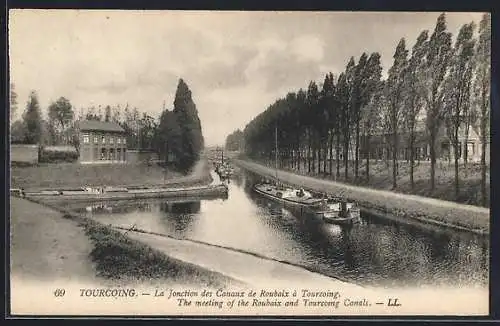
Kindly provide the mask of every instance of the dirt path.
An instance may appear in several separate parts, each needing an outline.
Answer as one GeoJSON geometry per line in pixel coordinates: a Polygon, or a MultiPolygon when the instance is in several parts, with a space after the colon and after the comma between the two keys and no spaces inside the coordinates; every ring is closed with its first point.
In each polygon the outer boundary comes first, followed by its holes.
{"type": "Polygon", "coordinates": [[[74,221],[63,218],[61,213],[21,198],[11,197],[11,276],[36,281],[68,281],[73,280],[82,281],[97,282],[96,274],[92,263],[89,257],[92,245],[82,228],[74,221]]]}

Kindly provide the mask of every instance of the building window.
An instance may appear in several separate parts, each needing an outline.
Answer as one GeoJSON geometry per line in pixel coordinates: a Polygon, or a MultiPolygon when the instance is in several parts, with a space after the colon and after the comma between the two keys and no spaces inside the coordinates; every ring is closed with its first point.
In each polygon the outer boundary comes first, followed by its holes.
{"type": "Polygon", "coordinates": [[[104,136],[102,136],[101,141],[104,145],[106,142],[106,137],[104,136]]]}
{"type": "Polygon", "coordinates": [[[117,144],[120,144],[121,143],[121,139],[119,136],[117,139],[117,144]]]}
{"type": "Polygon", "coordinates": [[[126,138],[123,138],[123,144],[126,144],[126,138]]]}
{"type": "Polygon", "coordinates": [[[94,136],[94,143],[97,144],[98,142],[98,136],[94,136]]]}
{"type": "Polygon", "coordinates": [[[100,160],[105,160],[106,158],[106,150],[107,149],[103,148],[102,147],[101,152],[100,160]]]}
{"type": "Polygon", "coordinates": [[[110,149],[108,155],[108,160],[112,160],[110,161],[114,160],[114,149],[110,149]]]}
{"type": "Polygon", "coordinates": [[[83,137],[83,142],[85,143],[89,143],[89,135],[88,134],[84,134],[83,137]]]}
{"type": "Polygon", "coordinates": [[[114,137],[110,137],[109,140],[110,138],[110,144],[113,144],[114,142],[114,137]]]}
{"type": "Polygon", "coordinates": [[[121,150],[119,147],[117,150],[117,159],[118,161],[122,161],[123,160],[122,157],[121,150]]]}

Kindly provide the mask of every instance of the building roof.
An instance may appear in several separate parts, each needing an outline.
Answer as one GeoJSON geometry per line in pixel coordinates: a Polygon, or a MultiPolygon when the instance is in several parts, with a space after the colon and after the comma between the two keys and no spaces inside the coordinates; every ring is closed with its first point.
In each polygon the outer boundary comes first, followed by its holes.
{"type": "Polygon", "coordinates": [[[126,131],[118,124],[112,122],[108,122],[92,120],[81,120],[78,124],[79,129],[83,131],[91,131],[89,130],[116,132],[120,132],[122,133],[126,131]]]}

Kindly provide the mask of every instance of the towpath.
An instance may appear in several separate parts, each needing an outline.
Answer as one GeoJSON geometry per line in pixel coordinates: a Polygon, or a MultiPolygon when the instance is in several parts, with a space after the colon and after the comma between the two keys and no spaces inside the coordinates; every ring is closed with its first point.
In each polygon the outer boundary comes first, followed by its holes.
{"type": "Polygon", "coordinates": [[[56,282],[75,280],[82,281],[97,282],[96,272],[89,255],[93,247],[89,239],[85,234],[83,229],[75,221],[63,218],[60,212],[24,199],[10,196],[11,204],[10,234],[11,238],[11,276],[17,278],[36,281],[58,281],[56,282]]]}
{"type": "Polygon", "coordinates": [[[119,230],[123,232],[127,232],[127,236],[146,244],[174,258],[197,265],[209,270],[216,271],[251,286],[269,286],[273,288],[293,288],[299,285],[320,288],[341,288],[345,290],[360,290],[360,286],[331,278],[299,267],[274,260],[226,248],[192,241],[173,238],[149,233],[119,230]]]}

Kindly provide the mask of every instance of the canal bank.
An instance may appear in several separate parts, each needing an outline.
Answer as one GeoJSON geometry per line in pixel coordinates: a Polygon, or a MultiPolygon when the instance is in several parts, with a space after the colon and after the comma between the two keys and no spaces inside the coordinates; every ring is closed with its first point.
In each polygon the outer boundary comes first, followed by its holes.
{"type": "Polygon", "coordinates": [[[316,178],[294,174],[286,171],[276,170],[257,163],[244,160],[233,159],[234,163],[249,171],[266,178],[275,178],[277,174],[279,180],[290,185],[302,187],[317,192],[333,194],[345,199],[356,201],[366,213],[406,223],[433,225],[457,229],[485,235],[489,234],[490,216],[490,210],[486,208],[460,204],[429,198],[361,187],[353,186],[337,182],[324,180],[316,178]]]}
{"type": "Polygon", "coordinates": [[[102,286],[109,286],[115,284],[147,284],[161,282],[161,284],[206,286],[215,288],[224,287],[238,282],[222,274],[185,261],[173,258],[139,241],[134,240],[107,226],[51,204],[40,203],[11,196],[11,283],[14,291],[17,282],[34,281],[41,283],[68,282],[78,282],[102,286]]]}
{"type": "MultiPolygon", "coordinates": [[[[13,234],[17,234],[15,243],[27,242],[31,254],[26,256],[19,253],[22,247],[18,244],[11,253],[12,260],[24,259],[36,266],[39,257],[45,257],[43,265],[47,265],[47,274],[50,274],[51,264],[59,264],[53,260],[71,258],[70,264],[75,268],[60,267],[59,271],[64,271],[69,279],[78,280],[82,277],[87,282],[104,285],[111,283],[140,284],[145,281],[161,281],[165,284],[205,286],[212,288],[260,286],[276,286],[291,287],[298,282],[312,286],[322,287],[326,284],[336,288],[349,289],[361,289],[360,286],[315,272],[303,267],[243,251],[210,244],[162,235],[131,228],[117,227],[91,219],[66,208],[60,203],[47,202],[11,197],[13,234]],[[31,234],[36,229],[62,230],[65,234],[59,235],[55,230],[49,237],[44,233],[36,237],[20,230],[26,222],[19,222],[20,218],[36,221],[37,227],[32,229],[31,234]],[[60,251],[69,248],[59,258],[46,255],[33,248],[44,248],[53,241],[60,244],[60,251]],[[40,212],[44,219],[30,218],[19,212],[24,209],[40,212]],[[29,239],[38,239],[36,245],[29,246],[29,239]],[[74,237],[77,241],[78,251],[70,242],[74,237]],[[83,241],[85,246],[78,245],[83,241]]],[[[23,269],[30,272],[33,268],[27,266],[23,269]]]]}

